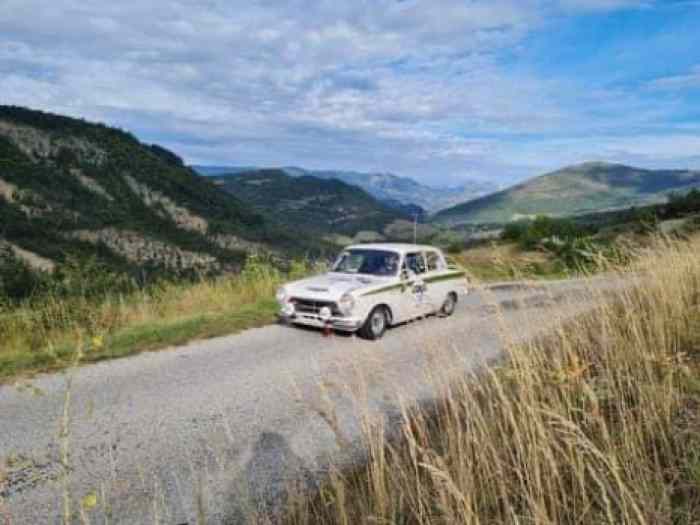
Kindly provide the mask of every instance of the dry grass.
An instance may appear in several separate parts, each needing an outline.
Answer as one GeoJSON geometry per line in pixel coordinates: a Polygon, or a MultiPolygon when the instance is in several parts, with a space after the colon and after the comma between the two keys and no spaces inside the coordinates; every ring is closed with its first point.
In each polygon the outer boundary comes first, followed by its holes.
{"type": "Polygon", "coordinates": [[[286,523],[535,524],[700,524],[700,444],[698,359],[700,352],[700,244],[659,241],[628,275],[636,283],[599,304],[593,311],[563,326],[545,339],[508,350],[508,360],[476,377],[439,385],[442,395],[436,409],[406,408],[398,439],[387,439],[381,425],[367,423],[364,434],[370,460],[354,472],[334,472],[319,492],[306,499],[293,499],[286,523]]]}
{"type": "Polygon", "coordinates": [[[473,278],[482,281],[492,281],[518,279],[547,278],[555,278],[566,277],[566,273],[552,256],[542,251],[524,251],[515,243],[495,242],[487,245],[471,248],[450,257],[469,272],[473,278]]]}

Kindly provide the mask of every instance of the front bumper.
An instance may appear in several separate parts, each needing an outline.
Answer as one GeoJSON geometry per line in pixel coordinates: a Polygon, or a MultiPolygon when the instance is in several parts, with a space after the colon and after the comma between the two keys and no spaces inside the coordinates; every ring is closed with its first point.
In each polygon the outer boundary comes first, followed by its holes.
{"type": "Polygon", "coordinates": [[[287,314],[280,312],[279,316],[281,320],[285,322],[320,328],[328,327],[340,331],[353,332],[357,330],[362,326],[364,320],[350,317],[341,317],[333,316],[326,320],[322,319],[318,314],[296,312],[292,314],[287,314]]]}

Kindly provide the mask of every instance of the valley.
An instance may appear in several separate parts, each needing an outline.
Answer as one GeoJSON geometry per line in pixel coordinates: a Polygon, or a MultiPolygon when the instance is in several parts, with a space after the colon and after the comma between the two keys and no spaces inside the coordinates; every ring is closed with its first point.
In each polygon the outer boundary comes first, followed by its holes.
{"type": "MultiPolygon", "coordinates": [[[[276,169],[290,176],[297,177],[309,176],[322,179],[335,179],[361,188],[381,202],[390,206],[399,208],[409,206],[417,207],[429,214],[492,192],[496,190],[496,185],[486,182],[474,180],[468,180],[462,186],[444,187],[429,186],[422,184],[411,178],[399,176],[389,173],[367,173],[351,171],[333,170],[311,170],[295,167],[281,167],[276,169]]],[[[196,171],[206,176],[227,174],[250,173],[256,171],[265,171],[270,168],[211,166],[192,166],[196,171]]]]}
{"type": "Polygon", "coordinates": [[[280,170],[260,170],[232,175],[222,175],[209,177],[215,184],[240,200],[249,204],[253,209],[273,222],[295,226],[321,238],[331,238],[334,234],[350,239],[358,235],[368,241],[382,234],[388,225],[397,220],[413,220],[411,216],[399,209],[387,205],[371,196],[359,187],[351,185],[337,179],[324,179],[309,175],[293,177],[280,170]]]}

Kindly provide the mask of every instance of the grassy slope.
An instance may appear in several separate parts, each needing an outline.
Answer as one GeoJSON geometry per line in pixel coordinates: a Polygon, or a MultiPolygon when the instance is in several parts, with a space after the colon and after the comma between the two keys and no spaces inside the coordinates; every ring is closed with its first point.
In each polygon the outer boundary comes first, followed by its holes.
{"type": "Polygon", "coordinates": [[[80,363],[84,364],[129,356],[146,351],[152,351],[185,344],[192,341],[233,334],[243,330],[269,324],[275,320],[278,307],[273,297],[267,297],[241,306],[228,312],[204,312],[176,319],[145,321],[118,329],[106,336],[94,336],[85,338],[68,336],[58,338],[58,346],[48,347],[41,351],[14,348],[6,352],[0,352],[0,383],[36,373],[60,370],[72,365],[76,358],[76,353],[79,348],[81,352],[80,363]]]}
{"type": "Polygon", "coordinates": [[[194,340],[229,334],[273,322],[276,318],[277,306],[274,296],[275,289],[285,279],[297,278],[309,271],[308,266],[295,264],[289,274],[283,274],[268,264],[251,259],[241,275],[224,277],[194,284],[164,284],[124,296],[116,294],[99,299],[49,297],[8,311],[0,311],[0,334],[4,343],[0,347],[0,382],[36,372],[63,369],[74,361],[77,349],[82,352],[81,362],[85,363],[131,355],[140,352],[160,349],[194,340]]]}
{"type": "Polygon", "coordinates": [[[557,216],[570,215],[663,201],[668,192],[700,186],[700,173],[677,170],[644,170],[621,165],[598,163],[588,163],[570,167],[532,179],[508,189],[442,211],[435,216],[435,221],[445,223],[501,223],[526,216],[545,214],[557,216]]]}
{"type": "Polygon", "coordinates": [[[323,179],[311,176],[292,177],[279,170],[261,170],[228,176],[219,176],[213,178],[219,186],[250,205],[261,214],[310,231],[323,234],[330,233],[353,235],[360,231],[367,230],[381,232],[386,225],[400,218],[405,218],[403,214],[384,205],[360,188],[335,179],[323,179]]]}

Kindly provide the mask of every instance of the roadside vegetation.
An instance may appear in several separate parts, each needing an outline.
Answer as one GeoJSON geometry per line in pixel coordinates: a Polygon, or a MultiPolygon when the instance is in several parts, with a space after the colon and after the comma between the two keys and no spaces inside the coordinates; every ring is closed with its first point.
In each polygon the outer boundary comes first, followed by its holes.
{"type": "Polygon", "coordinates": [[[436,379],[440,400],[432,407],[405,407],[400,428],[387,435],[382,421],[366,415],[363,424],[368,461],[353,471],[334,471],[318,491],[305,498],[292,498],[286,524],[410,523],[415,524],[459,523],[608,524],[696,524],[700,515],[700,263],[700,237],[689,240],[653,239],[642,255],[620,274],[632,284],[600,298],[591,312],[563,324],[548,336],[525,345],[509,345],[506,360],[459,381],[436,379]]]}
{"type": "MultiPolygon", "coordinates": [[[[146,285],[94,257],[69,257],[50,273],[37,271],[16,255],[9,246],[0,246],[0,382],[23,374],[64,368],[70,364],[77,348],[83,349],[83,363],[112,358],[184,343],[191,340],[222,335],[270,323],[275,319],[274,290],[279,283],[315,270],[309,260],[283,264],[261,255],[249,257],[240,274],[217,277],[204,276],[186,281],[167,278],[146,285]]],[[[597,215],[578,221],[541,217],[508,225],[497,241],[485,241],[464,251],[452,250],[451,258],[466,269],[474,280],[485,282],[518,279],[550,279],[584,275],[629,264],[651,242],[656,232],[683,237],[698,229],[697,213],[700,208],[700,190],[683,195],[673,196],[666,205],[614,212],[601,218],[597,215]],[[674,229],[662,228],[670,224],[674,229]]]]}
{"type": "Polygon", "coordinates": [[[28,373],[65,368],[72,363],[77,349],[82,350],[81,362],[92,362],[185,343],[191,340],[227,334],[273,322],[276,312],[275,289],[283,280],[297,278],[312,270],[309,261],[293,262],[282,269],[268,259],[258,256],[250,256],[240,274],[187,283],[164,281],[141,288],[129,280],[94,261],[73,261],[51,275],[38,275],[9,253],[4,251],[0,256],[0,337],[0,382],[28,373]],[[35,291],[30,296],[24,297],[28,285],[35,291]]]}
{"type": "Polygon", "coordinates": [[[538,279],[557,279],[603,271],[629,263],[660,234],[675,237],[687,237],[700,229],[700,190],[695,189],[685,194],[670,194],[667,203],[570,218],[554,218],[542,215],[533,218],[509,223],[504,226],[497,239],[477,242],[465,249],[454,247],[450,250],[452,258],[466,268],[478,280],[538,279]]]}

